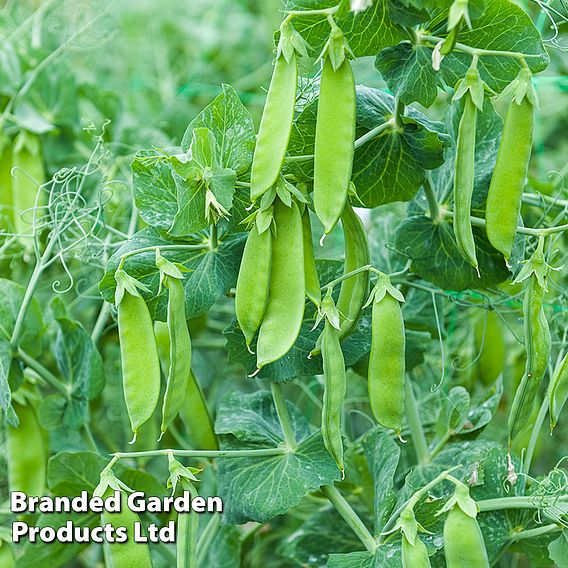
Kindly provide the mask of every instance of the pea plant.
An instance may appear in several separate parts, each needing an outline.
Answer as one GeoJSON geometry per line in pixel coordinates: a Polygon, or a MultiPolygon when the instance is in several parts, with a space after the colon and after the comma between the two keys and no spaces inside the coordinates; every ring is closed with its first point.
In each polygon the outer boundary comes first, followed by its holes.
{"type": "Polygon", "coordinates": [[[116,110],[101,92],[70,88],[49,66],[84,30],[78,31],[24,73],[17,50],[7,41],[2,60],[0,168],[0,402],[3,412],[2,500],[7,503],[9,491],[58,496],[127,494],[221,496],[223,513],[136,512],[35,514],[25,518],[37,527],[176,525],[176,543],[11,542],[9,525],[19,516],[2,507],[0,566],[24,568],[68,566],[160,567],[325,566],[336,568],[568,567],[568,480],[563,409],[568,398],[567,221],[565,137],[567,110],[543,86],[567,69],[561,29],[568,21],[565,4],[535,0],[526,6],[503,0],[285,0],[274,36],[272,76],[257,118],[243,102],[238,89],[223,83],[219,94],[194,116],[179,141],[173,128],[141,143],[122,139],[116,110]],[[54,89],[58,96],[90,103],[100,120],[82,128],[44,103],[54,89]],[[555,110],[561,129],[544,131],[544,116],[555,110]]]}

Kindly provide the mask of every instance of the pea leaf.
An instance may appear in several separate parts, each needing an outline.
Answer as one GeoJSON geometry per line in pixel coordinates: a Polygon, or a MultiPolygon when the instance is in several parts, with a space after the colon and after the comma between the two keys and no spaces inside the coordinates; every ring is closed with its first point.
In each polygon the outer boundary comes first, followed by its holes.
{"type": "MultiPolygon", "coordinates": [[[[282,514],[299,503],[307,493],[338,480],[340,474],[333,459],[324,447],[320,432],[311,435],[308,423],[298,410],[288,403],[298,444],[292,453],[267,457],[251,457],[219,459],[218,473],[219,495],[223,498],[225,507],[224,516],[228,523],[241,523],[252,520],[263,522],[282,514]]],[[[276,412],[272,405],[270,394],[264,390],[249,395],[239,394],[229,395],[219,407],[215,428],[220,435],[222,449],[268,448],[283,440],[276,412]],[[255,429],[249,439],[246,429],[250,423],[256,423],[255,429]]]]}
{"type": "Polygon", "coordinates": [[[226,568],[240,568],[241,564],[240,560],[241,556],[241,533],[238,528],[232,525],[222,525],[219,528],[207,552],[204,562],[205,565],[226,568]]]}
{"type": "MultiPolygon", "coordinates": [[[[170,261],[184,265],[188,270],[183,281],[186,293],[186,314],[188,318],[196,317],[210,308],[235,285],[246,234],[240,233],[222,237],[217,247],[213,250],[206,247],[201,250],[162,250],[162,255],[170,261]]],[[[158,296],[159,282],[159,271],[155,264],[155,251],[138,254],[127,259],[124,268],[129,275],[134,277],[147,286],[150,291],[142,293],[147,302],[153,318],[163,321],[166,319],[167,295],[163,290],[158,296]]],[[[150,246],[160,246],[176,244],[200,244],[195,242],[169,240],[153,228],[146,228],[136,234],[122,245],[109,260],[106,271],[99,286],[100,293],[106,301],[113,302],[116,285],[114,274],[119,264],[121,255],[127,252],[150,246]]]]}
{"type": "MultiPolygon", "coordinates": [[[[390,18],[387,5],[383,1],[374,3],[366,10],[357,14],[350,12],[343,17],[337,18],[336,22],[340,29],[344,32],[346,40],[356,57],[370,56],[375,54],[383,47],[397,43],[403,36],[403,31],[397,23],[390,18]]],[[[298,31],[311,46],[313,55],[319,55],[327,41],[330,31],[330,27],[325,16],[318,15],[314,16],[296,16],[293,21],[294,28],[298,31]]],[[[317,9],[333,7],[338,4],[336,0],[320,0],[316,2],[312,0],[286,0],[285,10],[313,10],[317,3],[317,9]]]]}
{"type": "Polygon", "coordinates": [[[562,532],[558,538],[557,538],[549,544],[548,548],[550,559],[560,568],[568,568],[568,530],[564,529],[562,532]]]}
{"type": "Polygon", "coordinates": [[[378,548],[374,553],[370,552],[355,552],[347,554],[332,554],[329,558],[327,565],[328,568],[398,568],[402,565],[401,546],[400,542],[391,542],[378,548]]]}

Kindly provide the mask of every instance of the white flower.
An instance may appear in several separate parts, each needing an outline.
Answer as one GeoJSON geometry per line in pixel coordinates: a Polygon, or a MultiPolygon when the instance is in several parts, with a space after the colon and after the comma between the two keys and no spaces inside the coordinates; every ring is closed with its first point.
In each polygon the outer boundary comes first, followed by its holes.
{"type": "Polygon", "coordinates": [[[373,0],[351,0],[351,11],[355,13],[363,12],[364,11],[371,6],[373,0]]]}

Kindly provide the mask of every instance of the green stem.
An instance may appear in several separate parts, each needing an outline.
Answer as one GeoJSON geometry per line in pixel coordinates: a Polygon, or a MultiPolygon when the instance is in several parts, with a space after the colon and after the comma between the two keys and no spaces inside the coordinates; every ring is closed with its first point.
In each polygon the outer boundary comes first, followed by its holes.
{"type": "MultiPolygon", "coordinates": [[[[517,226],[517,232],[519,233],[539,237],[568,231],[568,224],[560,225],[559,226],[540,229],[517,226]]],[[[485,227],[486,223],[485,219],[472,216],[470,216],[471,224],[475,226],[485,227]]],[[[453,220],[455,214],[451,211],[445,210],[443,216],[453,220]]]]}
{"type": "Polygon", "coordinates": [[[324,9],[304,10],[292,10],[286,12],[288,18],[291,19],[290,17],[303,16],[321,16],[325,17],[335,14],[339,9],[339,5],[337,5],[332,7],[324,9]]]}
{"type": "Polygon", "coordinates": [[[404,115],[405,109],[405,105],[398,96],[395,100],[395,110],[394,115],[395,125],[397,129],[403,127],[402,119],[404,115]]]}
{"type": "Polygon", "coordinates": [[[485,512],[509,509],[545,509],[554,505],[558,502],[568,502],[568,495],[564,495],[557,497],[552,496],[546,497],[527,496],[505,497],[481,500],[476,502],[480,512],[485,512]]]}
{"type": "Polygon", "coordinates": [[[522,472],[528,476],[530,469],[536,445],[545,419],[548,411],[548,397],[545,396],[542,402],[536,421],[532,430],[529,442],[527,447],[522,466],[522,472]]]}
{"type": "MultiPolygon", "coordinates": [[[[478,48],[474,48],[464,44],[457,42],[454,49],[473,56],[496,56],[509,57],[521,60],[527,58],[541,58],[541,55],[529,55],[518,52],[494,50],[490,50],[478,48]]],[[[437,44],[441,41],[443,41],[443,38],[437,36],[421,35],[419,39],[437,44]]]]}
{"type": "Polygon", "coordinates": [[[187,450],[165,449],[134,452],[118,452],[111,454],[117,458],[134,458],[149,457],[166,456],[170,453],[177,456],[192,458],[225,458],[248,457],[266,457],[282,455],[290,452],[285,448],[265,448],[267,449],[247,450],[187,450]]]}
{"type": "Polygon", "coordinates": [[[17,356],[22,362],[34,371],[51,386],[61,394],[67,398],[69,397],[69,390],[66,385],[45,367],[34,358],[21,349],[18,349],[17,356]]]}
{"type": "Polygon", "coordinates": [[[322,287],[322,291],[332,288],[343,281],[364,272],[371,271],[374,267],[370,265],[365,265],[360,267],[337,278],[331,281],[322,287]]]}
{"type": "Polygon", "coordinates": [[[111,305],[107,302],[103,302],[96,321],[91,334],[91,339],[95,345],[101,336],[111,311],[111,305]]]}
{"type": "Polygon", "coordinates": [[[291,451],[297,446],[297,443],[292,425],[291,418],[286,405],[286,401],[282,389],[282,385],[279,383],[271,382],[271,388],[272,394],[277,414],[282,430],[286,444],[291,451]]]}
{"type": "Polygon", "coordinates": [[[360,518],[350,505],[337,489],[335,486],[329,485],[322,487],[322,492],[334,506],[341,516],[359,538],[368,551],[374,551],[377,546],[375,540],[360,518]]]}
{"type": "Polygon", "coordinates": [[[417,403],[414,395],[413,388],[410,378],[407,375],[405,384],[406,398],[406,416],[410,431],[410,434],[417,457],[418,463],[423,464],[428,463],[430,456],[427,442],[422,424],[419,415],[417,403]]]}
{"type": "Polygon", "coordinates": [[[430,461],[436,457],[442,450],[450,439],[454,433],[452,430],[448,430],[443,436],[430,453],[430,461]]]}
{"type": "Polygon", "coordinates": [[[216,224],[212,224],[210,227],[210,232],[209,247],[211,250],[215,250],[218,246],[218,228],[216,224]]]}
{"type": "Polygon", "coordinates": [[[553,532],[562,531],[562,527],[555,524],[550,524],[544,526],[533,529],[522,531],[517,532],[512,534],[510,539],[512,542],[516,542],[520,540],[528,539],[536,537],[553,532]]]}
{"type": "Polygon", "coordinates": [[[150,246],[130,251],[120,256],[122,262],[133,256],[149,252],[155,252],[157,248],[161,251],[168,250],[204,250],[210,248],[210,244],[196,244],[192,245],[162,245],[150,246]]]}
{"type": "Polygon", "coordinates": [[[440,218],[440,210],[439,206],[432,181],[431,174],[427,172],[424,179],[423,187],[428,204],[430,217],[433,222],[437,222],[440,218]]]}
{"type": "Polygon", "coordinates": [[[214,513],[202,533],[197,546],[197,566],[203,566],[209,549],[215,537],[220,524],[221,519],[219,513],[214,513]]]}

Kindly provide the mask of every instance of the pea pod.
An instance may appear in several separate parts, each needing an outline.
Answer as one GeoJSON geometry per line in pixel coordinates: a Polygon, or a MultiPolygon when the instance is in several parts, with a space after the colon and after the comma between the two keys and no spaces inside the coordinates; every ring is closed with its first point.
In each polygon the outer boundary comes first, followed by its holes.
{"type": "Polygon", "coordinates": [[[477,360],[475,373],[477,378],[485,385],[492,385],[504,371],[506,354],[506,348],[504,335],[500,317],[494,309],[487,312],[486,317],[482,317],[477,320],[474,330],[474,335],[476,351],[479,355],[477,360]]]}
{"type": "Polygon", "coordinates": [[[458,248],[463,257],[477,270],[478,265],[470,215],[474,184],[475,147],[477,110],[469,90],[464,95],[464,109],[459,125],[455,163],[454,192],[454,231],[458,248]]]}
{"type": "Polygon", "coordinates": [[[467,514],[456,504],[449,512],[445,520],[443,534],[445,559],[447,568],[489,568],[489,562],[482,534],[476,518],[467,514]]]}
{"type": "Polygon", "coordinates": [[[556,427],[561,412],[568,398],[568,353],[557,366],[550,381],[548,388],[549,408],[551,432],[556,427]]]}
{"type": "MultiPolygon", "coordinates": [[[[101,516],[101,522],[103,526],[108,524],[115,528],[123,527],[127,530],[128,540],[124,542],[105,542],[105,565],[112,568],[152,568],[152,561],[148,545],[144,543],[135,542],[133,538],[135,529],[135,524],[140,522],[139,516],[128,508],[126,496],[121,491],[121,508],[120,512],[104,512],[101,516]]],[[[105,498],[111,494],[110,489],[105,498]]]]}
{"type": "Polygon", "coordinates": [[[385,289],[384,293],[376,293],[372,308],[372,321],[371,344],[368,375],[369,400],[372,412],[376,420],[383,426],[395,430],[400,437],[404,412],[405,370],[405,338],[404,323],[399,301],[385,289]]]}
{"type": "Polygon", "coordinates": [[[534,125],[534,106],[525,96],[519,104],[515,101],[510,102],[506,116],[495,168],[492,176],[488,193],[486,209],[486,232],[491,245],[509,259],[516,234],[523,190],[525,184],[531,151],[534,125]]]}
{"type": "Polygon", "coordinates": [[[314,200],[315,212],[324,226],[324,234],[329,234],[334,228],[342,213],[346,203],[351,178],[353,161],[356,117],[356,99],[354,77],[347,57],[335,71],[329,57],[325,57],[321,79],[317,113],[314,159],[314,200]]]}
{"type": "Polygon", "coordinates": [[[296,56],[293,52],[288,62],[282,53],[277,57],[262,116],[253,159],[251,175],[251,200],[255,201],[265,193],[276,181],[282,167],[291,132],[294,114],[297,79],[297,65],[296,56]]]}
{"type": "Polygon", "coordinates": [[[191,370],[187,384],[187,388],[182,408],[180,414],[188,433],[189,439],[193,446],[198,449],[209,450],[217,450],[219,446],[216,435],[213,428],[213,423],[204,397],[198,381],[193,372],[191,370]]]}
{"type": "Polygon", "coordinates": [[[415,537],[414,544],[411,544],[403,532],[402,541],[402,568],[430,568],[431,566],[426,546],[418,536],[415,537]]]}
{"type": "Polygon", "coordinates": [[[47,451],[44,436],[34,409],[30,404],[22,405],[14,402],[13,406],[18,416],[19,424],[17,428],[7,425],[6,430],[6,445],[8,468],[8,483],[10,491],[21,491],[32,496],[41,496],[45,493],[47,458],[47,451]]]}
{"type": "Polygon", "coordinates": [[[153,326],[148,307],[142,297],[133,295],[126,291],[118,306],[118,326],[121,352],[124,396],[131,425],[134,436],[132,443],[136,440],[136,434],[140,426],[150,419],[158,403],[160,391],[160,366],[153,326]]]}
{"type": "Polygon", "coordinates": [[[166,276],[164,282],[169,291],[167,314],[167,323],[170,341],[169,368],[162,409],[162,415],[161,432],[163,436],[169,425],[177,416],[183,404],[191,369],[191,341],[185,315],[185,293],[182,281],[177,278],[166,276]]]}
{"type": "Polygon", "coordinates": [[[346,391],[346,376],[344,359],[340,343],[339,332],[326,320],[322,336],[321,346],[322,352],[324,379],[324,391],[322,415],[322,434],[325,447],[335,460],[340,470],[344,471],[343,458],[343,446],[341,432],[341,425],[342,409],[346,391]]]}
{"type": "MultiPolygon", "coordinates": [[[[199,524],[199,517],[194,513],[179,513],[177,521],[176,542],[176,568],[197,568],[197,540],[199,524]]],[[[197,492],[193,485],[183,478],[182,485],[184,490],[189,491],[192,499],[197,498],[197,492]]]]}
{"type": "MultiPolygon", "coordinates": [[[[32,210],[36,205],[36,201],[41,202],[38,198],[39,187],[45,182],[45,175],[41,150],[41,144],[39,136],[22,131],[15,139],[13,153],[13,175],[12,186],[13,216],[15,231],[20,234],[29,234],[31,230],[32,210]]],[[[30,241],[26,239],[22,241],[25,246],[29,246],[30,241]]]]}
{"type": "Polygon", "coordinates": [[[523,427],[527,425],[531,416],[540,384],[546,372],[551,350],[551,337],[548,323],[543,308],[545,291],[535,274],[530,276],[523,303],[525,345],[527,357],[525,372],[514,397],[508,423],[509,431],[509,442],[511,443],[523,427]]]}
{"type": "Polygon", "coordinates": [[[252,228],[246,242],[237,281],[235,303],[236,315],[240,328],[245,336],[247,347],[251,344],[263,320],[267,304],[270,280],[272,257],[272,237],[270,229],[259,234],[256,224],[252,228]]]}
{"type": "Polygon", "coordinates": [[[275,234],[272,245],[272,264],[267,309],[259,333],[257,345],[257,365],[259,369],[281,358],[290,351],[299,334],[303,319],[306,292],[305,283],[302,222],[300,210],[294,201],[289,208],[277,198],[274,207],[274,216],[275,234]]]}
{"type": "Polygon", "coordinates": [[[304,256],[304,260],[306,287],[306,296],[318,307],[321,302],[321,288],[318,275],[317,270],[313,247],[311,226],[308,207],[307,206],[302,216],[303,228],[304,256]]]}

